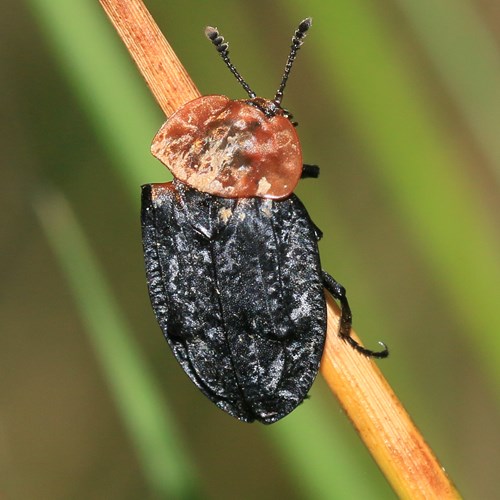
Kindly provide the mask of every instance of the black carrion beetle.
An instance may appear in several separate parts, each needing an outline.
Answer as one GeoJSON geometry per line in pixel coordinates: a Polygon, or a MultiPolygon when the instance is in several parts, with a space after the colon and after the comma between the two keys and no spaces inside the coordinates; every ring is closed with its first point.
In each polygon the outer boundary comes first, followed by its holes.
{"type": "Polygon", "coordinates": [[[324,346],[326,327],[325,287],[342,305],[340,335],[361,353],[368,356],[385,357],[389,351],[373,352],[359,345],[350,337],[351,315],[344,288],[321,269],[317,242],[322,235],[293,191],[301,177],[317,177],[320,169],[312,165],[303,165],[300,145],[291,116],[280,104],[291,67],[311,23],[309,18],[301,22],[294,35],[281,84],[273,100],[257,97],[230,62],[227,44],[215,28],[206,28],[206,34],[216,47],[227,65],[250,96],[244,100],[231,100],[224,96],[204,96],[185,104],[163,125],[153,141],[152,151],[173,173],[175,179],[172,183],[144,185],[142,189],[142,229],[148,286],[155,314],[167,340],[181,366],[195,384],[219,407],[240,420],[273,423],[290,413],[304,400],[317,374],[324,346]]]}

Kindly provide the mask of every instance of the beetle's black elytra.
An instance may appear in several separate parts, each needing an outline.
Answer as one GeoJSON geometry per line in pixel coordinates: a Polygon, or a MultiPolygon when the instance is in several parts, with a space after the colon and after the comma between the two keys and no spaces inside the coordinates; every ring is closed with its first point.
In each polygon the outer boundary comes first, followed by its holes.
{"type": "Polygon", "coordinates": [[[302,163],[301,149],[289,113],[281,107],[283,92],[295,57],[312,22],[306,18],[295,32],[281,84],[273,101],[257,97],[229,60],[227,44],[215,28],[207,28],[206,33],[249,96],[245,101],[232,101],[222,96],[206,96],[186,104],[165,123],[153,142],[152,151],[175,175],[172,183],[144,185],[142,189],[142,227],[147,279],[153,309],[164,334],[182,368],[201,391],[219,407],[240,420],[273,423],[290,413],[304,400],[318,372],[326,334],[326,314],[325,287],[340,303],[342,311],[339,335],[363,355],[385,358],[389,351],[374,352],[364,348],[350,337],[351,314],[344,288],[321,269],[317,242],[321,235],[301,202],[292,192],[300,177],[318,177],[319,167],[302,163]]]}

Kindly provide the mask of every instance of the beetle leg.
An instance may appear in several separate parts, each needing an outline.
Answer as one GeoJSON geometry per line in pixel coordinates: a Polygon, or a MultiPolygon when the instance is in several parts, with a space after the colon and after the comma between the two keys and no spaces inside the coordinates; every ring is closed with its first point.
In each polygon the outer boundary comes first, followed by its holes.
{"type": "Polygon", "coordinates": [[[331,293],[334,298],[340,302],[341,308],[341,314],[339,330],[339,334],[342,339],[349,343],[350,346],[362,354],[368,357],[383,358],[387,357],[389,355],[389,351],[387,347],[383,342],[379,342],[383,347],[383,351],[373,351],[362,346],[353,338],[350,336],[352,321],[352,316],[349,304],[346,295],[346,289],[327,273],[323,270],[323,283],[326,289],[331,293]]]}
{"type": "Polygon", "coordinates": [[[319,241],[321,240],[323,236],[323,232],[315,223],[311,221],[311,222],[313,226],[317,241],[319,241]]]}
{"type": "Polygon", "coordinates": [[[315,165],[307,164],[303,164],[302,175],[301,173],[301,178],[318,178],[319,176],[320,170],[319,166],[315,165]]]}

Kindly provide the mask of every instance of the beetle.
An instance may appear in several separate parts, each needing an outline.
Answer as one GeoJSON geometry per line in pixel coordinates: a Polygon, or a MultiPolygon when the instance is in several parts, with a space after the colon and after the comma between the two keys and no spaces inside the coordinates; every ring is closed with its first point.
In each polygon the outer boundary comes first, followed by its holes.
{"type": "Polygon", "coordinates": [[[297,53],[312,22],[308,17],[295,30],[280,86],[272,100],[257,97],[230,61],[228,46],[216,28],[207,27],[205,32],[230,70],[248,94],[248,99],[234,100],[218,95],[203,96],[185,104],[168,119],[152,141],[152,154],[171,170],[175,179],[168,183],[142,186],[142,231],[148,288],[156,318],[178,362],[197,387],[220,408],[242,421],[270,424],[286,416],[305,399],[318,371],[326,335],[326,312],[325,287],[341,306],[340,336],[364,356],[382,358],[388,355],[387,347],[377,352],[362,347],[350,335],[352,317],[344,288],[321,268],[318,247],[322,233],[312,221],[300,200],[293,192],[300,178],[319,176],[319,167],[303,163],[300,145],[291,114],[281,106],[285,86],[297,53]]]}

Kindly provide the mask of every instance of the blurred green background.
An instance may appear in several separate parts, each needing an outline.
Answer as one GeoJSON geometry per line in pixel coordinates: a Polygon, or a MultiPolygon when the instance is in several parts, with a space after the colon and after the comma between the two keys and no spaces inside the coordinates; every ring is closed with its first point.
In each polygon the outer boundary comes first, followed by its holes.
{"type": "MultiPolygon", "coordinates": [[[[7,499],[170,498],[394,498],[391,491],[320,376],[308,401],[287,418],[271,427],[243,424],[222,413],[196,390],[173,359],[150,310],[143,269],[139,217],[139,185],[167,180],[169,172],[149,155],[149,143],[164,119],[97,1],[4,0],[0,22],[2,191],[1,195],[0,326],[0,496],[7,499]]],[[[382,339],[391,347],[391,357],[379,365],[465,498],[498,499],[500,364],[500,224],[500,9],[497,0],[357,0],[265,2],[148,0],[147,5],[203,94],[222,93],[235,98],[246,97],[203,36],[204,25],[217,25],[230,43],[233,61],[257,93],[270,98],[278,85],[293,30],[304,16],[315,21],[289,81],[284,103],[297,119],[306,162],[321,165],[321,179],[304,181],[297,191],[325,236],[321,244],[323,266],[347,287],[357,331],[370,348],[382,339]]]]}

